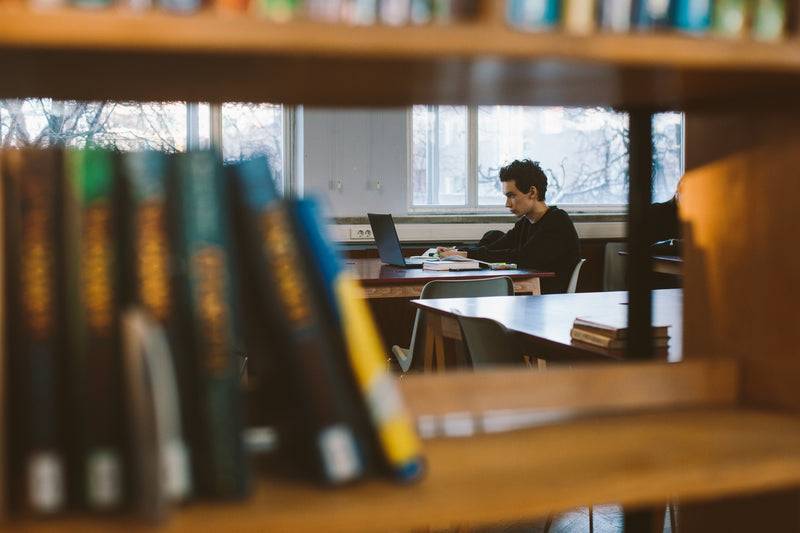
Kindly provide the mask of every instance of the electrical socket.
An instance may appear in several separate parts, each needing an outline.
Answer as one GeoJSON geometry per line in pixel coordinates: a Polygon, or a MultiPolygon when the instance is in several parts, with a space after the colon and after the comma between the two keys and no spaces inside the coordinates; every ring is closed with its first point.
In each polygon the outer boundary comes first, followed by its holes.
{"type": "Polygon", "coordinates": [[[373,240],[373,236],[371,228],[357,227],[350,227],[350,240],[373,240]]]}

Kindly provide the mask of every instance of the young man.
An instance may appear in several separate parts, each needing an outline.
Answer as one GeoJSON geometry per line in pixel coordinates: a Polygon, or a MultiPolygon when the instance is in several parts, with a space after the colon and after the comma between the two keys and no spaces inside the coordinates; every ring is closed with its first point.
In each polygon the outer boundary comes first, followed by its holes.
{"type": "Polygon", "coordinates": [[[515,161],[500,169],[499,176],[503,192],[506,197],[506,207],[519,218],[513,228],[492,243],[468,249],[464,252],[442,247],[438,248],[440,255],[446,257],[457,253],[468,257],[490,262],[505,262],[516,263],[519,267],[554,272],[555,278],[541,278],[542,293],[562,293],[566,291],[573,269],[580,259],[580,249],[578,235],[568,214],[557,207],[545,205],[547,178],[538,163],[527,160],[515,161]]]}

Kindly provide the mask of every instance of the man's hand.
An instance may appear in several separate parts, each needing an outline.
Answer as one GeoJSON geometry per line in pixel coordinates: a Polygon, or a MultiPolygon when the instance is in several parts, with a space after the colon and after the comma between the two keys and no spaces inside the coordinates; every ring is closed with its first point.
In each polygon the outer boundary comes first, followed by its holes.
{"type": "Polygon", "coordinates": [[[457,255],[467,258],[467,251],[460,251],[454,248],[450,247],[437,247],[437,253],[440,258],[444,258],[457,255]]]}

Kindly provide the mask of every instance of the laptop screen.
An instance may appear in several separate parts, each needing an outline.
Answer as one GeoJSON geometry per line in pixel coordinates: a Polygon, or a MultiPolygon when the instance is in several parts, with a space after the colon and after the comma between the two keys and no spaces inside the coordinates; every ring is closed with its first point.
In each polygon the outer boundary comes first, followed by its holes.
{"type": "Polygon", "coordinates": [[[368,217],[381,261],[388,264],[398,266],[406,266],[396,229],[391,214],[381,214],[367,213],[368,217]]]}

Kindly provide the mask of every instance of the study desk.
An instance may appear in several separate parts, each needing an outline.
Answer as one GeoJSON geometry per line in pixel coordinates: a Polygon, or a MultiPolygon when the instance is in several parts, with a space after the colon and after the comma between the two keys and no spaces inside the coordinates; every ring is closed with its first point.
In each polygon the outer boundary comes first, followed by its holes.
{"type": "Polygon", "coordinates": [[[497,270],[433,271],[416,268],[411,270],[385,264],[376,258],[346,259],[346,266],[352,270],[360,281],[366,298],[418,298],[423,286],[432,280],[453,279],[462,280],[501,276],[508,276],[513,280],[515,293],[528,293],[536,295],[541,294],[540,283],[539,279],[543,277],[553,277],[555,273],[524,269],[510,270],[497,270]]]}
{"type": "Polygon", "coordinates": [[[682,273],[682,258],[678,256],[667,256],[659,255],[657,256],[652,256],[652,270],[655,272],[680,276],[682,273]]]}
{"type": "MultiPolygon", "coordinates": [[[[592,361],[613,360],[601,349],[594,350],[586,345],[577,346],[571,342],[570,330],[576,316],[589,315],[600,315],[622,305],[627,305],[628,292],[624,291],[560,294],[529,296],[508,296],[412,300],[412,304],[428,312],[428,333],[434,341],[426,346],[425,361],[425,370],[431,370],[436,356],[436,367],[446,366],[443,350],[442,337],[460,338],[460,330],[456,319],[457,315],[491,318],[503,324],[510,330],[517,333],[537,358],[558,361],[592,361]]],[[[652,291],[653,322],[669,324],[668,333],[670,337],[667,360],[671,362],[681,361],[682,355],[682,289],[661,289],[652,291]]]]}
{"type": "MultiPolygon", "coordinates": [[[[651,267],[653,272],[678,276],[682,276],[682,265],[683,261],[680,256],[672,255],[653,255],[651,258],[651,267]]],[[[626,251],[620,251],[618,255],[626,256],[630,254],[626,251]]]]}

